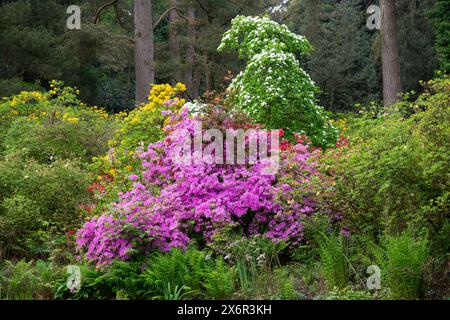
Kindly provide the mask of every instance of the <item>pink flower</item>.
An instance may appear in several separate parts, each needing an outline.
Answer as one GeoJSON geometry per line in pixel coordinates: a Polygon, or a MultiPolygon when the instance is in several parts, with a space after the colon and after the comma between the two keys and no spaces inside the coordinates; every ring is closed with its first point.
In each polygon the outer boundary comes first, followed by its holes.
{"type": "MultiPolygon", "coordinates": [[[[85,254],[87,259],[94,262],[100,267],[108,265],[115,259],[124,260],[132,259],[131,253],[145,254],[154,249],[167,251],[174,247],[185,248],[192,240],[191,235],[201,236],[207,242],[212,242],[217,232],[228,226],[240,226],[244,236],[262,233],[274,241],[288,241],[294,246],[303,239],[303,221],[316,211],[314,201],[310,197],[311,191],[310,178],[318,175],[307,146],[301,144],[288,149],[283,155],[278,176],[268,176],[264,174],[264,165],[261,161],[253,165],[223,165],[209,164],[187,165],[172,162],[172,155],[179,142],[177,137],[172,136],[149,146],[147,150],[139,155],[142,163],[141,180],[135,173],[129,177],[134,183],[132,190],[121,194],[121,198],[112,211],[86,222],[77,234],[78,249],[85,254]]],[[[187,111],[177,115],[172,115],[172,125],[166,127],[165,132],[174,132],[181,129],[194,133],[194,119],[189,118],[187,111]]],[[[223,123],[234,124],[230,119],[225,119],[223,123]]]]}

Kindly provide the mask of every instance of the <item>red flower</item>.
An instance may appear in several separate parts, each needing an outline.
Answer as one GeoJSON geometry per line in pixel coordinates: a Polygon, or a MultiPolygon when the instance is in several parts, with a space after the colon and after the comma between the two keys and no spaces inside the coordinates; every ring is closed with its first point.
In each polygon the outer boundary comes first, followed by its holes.
{"type": "Polygon", "coordinates": [[[103,194],[104,193],[106,189],[105,186],[98,183],[93,183],[92,185],[87,188],[87,191],[92,194],[95,194],[96,192],[96,191],[101,194],[103,194]]]}
{"type": "Polygon", "coordinates": [[[92,214],[92,212],[96,207],[96,205],[94,204],[81,204],[80,207],[80,209],[87,212],[88,214],[92,214]]]}
{"type": "Polygon", "coordinates": [[[290,146],[290,142],[288,140],[284,139],[281,141],[281,145],[280,147],[282,151],[286,151],[289,147],[290,146]]]}

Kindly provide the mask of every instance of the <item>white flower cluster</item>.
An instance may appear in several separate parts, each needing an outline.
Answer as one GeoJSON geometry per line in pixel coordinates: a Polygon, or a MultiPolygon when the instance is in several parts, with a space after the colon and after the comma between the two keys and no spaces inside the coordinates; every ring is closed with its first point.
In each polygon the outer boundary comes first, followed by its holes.
{"type": "Polygon", "coordinates": [[[233,20],[231,29],[226,32],[222,40],[219,50],[232,49],[237,50],[240,56],[247,60],[247,67],[232,82],[228,91],[237,107],[251,115],[258,122],[264,124],[271,129],[289,128],[296,132],[305,131],[312,140],[319,145],[325,145],[332,142],[337,135],[337,131],[330,123],[323,108],[317,105],[315,94],[318,90],[311,78],[300,66],[296,55],[310,51],[310,45],[305,37],[292,33],[285,25],[281,25],[267,18],[238,16],[233,20]]]}

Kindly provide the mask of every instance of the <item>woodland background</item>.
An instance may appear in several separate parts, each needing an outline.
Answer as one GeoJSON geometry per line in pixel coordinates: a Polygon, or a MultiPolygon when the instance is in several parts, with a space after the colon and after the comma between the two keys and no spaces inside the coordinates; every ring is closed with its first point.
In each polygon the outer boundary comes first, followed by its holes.
{"type": "MultiPolygon", "coordinates": [[[[381,36],[378,30],[370,31],[366,26],[366,8],[377,1],[361,0],[336,1],[293,0],[289,1],[273,0],[152,0],[152,14],[154,27],[155,83],[185,83],[188,89],[186,98],[194,99],[209,91],[222,91],[243,65],[236,55],[224,55],[216,52],[221,39],[235,15],[270,15],[275,21],[286,24],[293,32],[304,35],[313,45],[314,51],[309,57],[302,59],[302,65],[321,89],[320,104],[333,113],[355,111],[354,105],[382,99],[381,36]]],[[[74,1],[56,0],[2,1],[0,23],[0,95],[7,96],[29,88],[47,88],[51,79],[60,79],[80,89],[84,101],[91,105],[98,105],[115,112],[134,107],[135,67],[134,55],[133,0],[111,1],[76,1],[82,11],[82,30],[69,31],[66,27],[66,8],[74,1]]],[[[448,1],[422,0],[397,0],[397,27],[402,91],[419,90],[419,80],[431,79],[435,70],[440,66],[435,44],[442,47],[441,56],[449,55],[445,40],[449,22],[442,18],[449,6],[448,1]]]]}

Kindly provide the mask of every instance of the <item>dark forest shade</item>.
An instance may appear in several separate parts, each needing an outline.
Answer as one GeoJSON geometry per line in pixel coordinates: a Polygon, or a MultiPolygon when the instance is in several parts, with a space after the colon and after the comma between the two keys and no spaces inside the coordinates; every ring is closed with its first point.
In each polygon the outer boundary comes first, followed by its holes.
{"type": "MultiPolygon", "coordinates": [[[[79,1],[82,14],[82,30],[69,32],[65,28],[67,6],[72,3],[62,0],[15,0],[0,4],[0,96],[7,96],[30,87],[46,87],[51,79],[60,79],[80,89],[83,100],[89,103],[106,107],[110,112],[133,108],[135,99],[145,101],[150,82],[169,83],[184,82],[188,89],[186,98],[195,99],[208,90],[222,91],[229,83],[228,71],[235,75],[244,65],[235,55],[221,55],[215,52],[223,34],[237,14],[252,16],[270,14],[276,21],[285,23],[296,33],[305,35],[315,48],[314,53],[300,62],[321,89],[320,102],[326,109],[335,112],[350,112],[355,110],[354,104],[383,100],[382,54],[381,32],[368,30],[366,26],[368,1],[359,0],[333,1],[291,1],[285,4],[286,10],[268,12],[267,1],[259,0],[244,1],[202,0],[152,0],[145,17],[151,21],[138,20],[149,25],[140,39],[135,44],[134,1],[120,0],[104,9],[95,25],[92,15],[104,1],[79,1]],[[160,21],[152,33],[150,23],[160,21]],[[144,67],[135,68],[137,60],[144,67]],[[179,10],[167,11],[174,6],[179,10]]],[[[441,65],[445,70],[448,47],[448,0],[427,0],[421,1],[397,0],[397,43],[401,73],[401,87],[405,90],[419,90],[418,81],[431,79],[437,66],[437,55],[434,49],[435,29],[441,65]],[[429,12],[433,9],[433,14],[429,20],[429,12]]],[[[282,1],[269,1],[274,6],[282,1]]]]}

